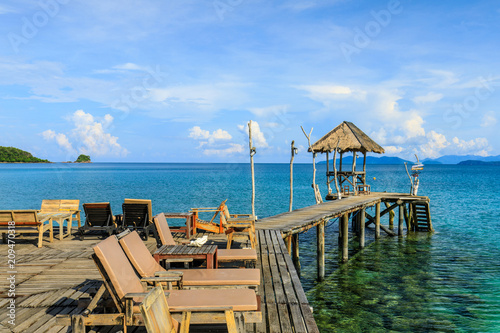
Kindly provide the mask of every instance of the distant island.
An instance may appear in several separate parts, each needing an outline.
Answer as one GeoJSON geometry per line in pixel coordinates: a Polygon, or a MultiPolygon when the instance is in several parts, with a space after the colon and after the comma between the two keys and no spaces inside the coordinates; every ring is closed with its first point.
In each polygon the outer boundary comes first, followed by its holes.
{"type": "Polygon", "coordinates": [[[0,163],[53,163],[45,159],[42,159],[35,157],[30,153],[17,148],[11,147],[6,147],[0,146],[0,163]]]}
{"type": "Polygon", "coordinates": [[[458,165],[472,165],[474,166],[479,165],[496,166],[500,166],[500,161],[489,161],[471,160],[467,160],[465,161],[459,162],[458,165]]]}
{"type": "Polygon", "coordinates": [[[81,154],[74,163],[91,163],[91,161],[90,156],[82,154],[81,154]]]}

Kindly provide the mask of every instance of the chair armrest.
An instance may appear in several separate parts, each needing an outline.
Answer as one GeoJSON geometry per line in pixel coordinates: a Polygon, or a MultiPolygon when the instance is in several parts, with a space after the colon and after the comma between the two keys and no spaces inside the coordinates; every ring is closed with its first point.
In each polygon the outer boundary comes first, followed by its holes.
{"type": "Polygon", "coordinates": [[[170,311],[175,312],[219,312],[231,310],[234,308],[230,306],[225,307],[221,306],[222,307],[200,307],[190,306],[188,307],[175,307],[175,309],[170,309],[170,311]]]}
{"type": "Polygon", "coordinates": [[[159,276],[153,277],[149,277],[143,278],[142,277],[141,282],[152,282],[150,283],[157,282],[175,282],[180,281],[182,280],[182,276],[176,275],[178,276],[165,276],[157,277],[159,276]]]}
{"type": "Polygon", "coordinates": [[[251,218],[249,217],[254,218],[254,215],[250,214],[230,214],[230,217],[233,218],[246,217],[251,218]]]}

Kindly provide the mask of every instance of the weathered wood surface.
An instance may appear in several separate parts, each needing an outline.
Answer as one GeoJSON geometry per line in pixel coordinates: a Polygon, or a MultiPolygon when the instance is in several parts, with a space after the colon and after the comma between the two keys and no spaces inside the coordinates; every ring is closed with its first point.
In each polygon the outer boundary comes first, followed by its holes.
{"type": "Polygon", "coordinates": [[[371,194],[347,197],[340,200],[334,200],[315,205],[302,208],[258,220],[255,225],[256,229],[263,230],[267,229],[272,230],[280,230],[283,236],[303,232],[317,225],[322,221],[339,217],[346,213],[349,213],[360,209],[364,207],[370,207],[382,201],[387,202],[392,202],[400,200],[404,202],[419,201],[428,201],[427,197],[419,197],[401,193],[394,193],[372,192],[371,194]]]}
{"type": "MultiPolygon", "coordinates": [[[[79,314],[85,309],[78,306],[78,300],[88,298],[100,288],[102,280],[91,257],[93,246],[102,239],[95,237],[90,237],[82,241],[74,237],[55,242],[42,248],[37,248],[30,239],[16,238],[16,326],[8,325],[8,318],[4,315],[9,301],[7,284],[0,284],[0,332],[71,332],[69,327],[56,325],[55,316],[59,314],[79,314]]],[[[259,231],[258,244],[258,257],[257,267],[261,269],[262,284],[258,292],[261,298],[264,321],[260,324],[246,324],[246,332],[319,332],[298,276],[279,231],[259,231]]],[[[123,327],[95,327],[89,332],[119,332],[123,327]]],[[[226,241],[225,236],[210,234],[209,243],[224,245],[226,241]]],[[[0,279],[6,280],[8,276],[7,261],[0,262],[0,279]]],[[[8,248],[6,244],[0,244],[0,256],[5,258],[8,248]]],[[[145,327],[129,327],[128,332],[146,332],[145,327]]],[[[155,241],[150,238],[146,243],[152,253],[156,247],[155,241]]],[[[234,239],[244,245],[248,245],[248,239],[234,239]]],[[[185,235],[177,232],[173,237],[179,240],[185,235]]],[[[200,233],[194,237],[200,237],[204,235],[200,233]]]]}

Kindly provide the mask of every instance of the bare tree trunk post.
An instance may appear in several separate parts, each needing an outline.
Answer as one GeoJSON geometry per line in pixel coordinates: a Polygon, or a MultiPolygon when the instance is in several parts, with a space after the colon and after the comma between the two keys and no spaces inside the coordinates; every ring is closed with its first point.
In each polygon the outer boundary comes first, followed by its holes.
{"type": "Polygon", "coordinates": [[[255,184],[254,169],[254,165],[253,156],[255,155],[256,151],[255,147],[253,147],[252,140],[252,136],[251,127],[252,121],[250,120],[248,124],[249,132],[249,139],[250,159],[251,168],[252,188],[252,196],[251,200],[252,210],[252,215],[255,216],[255,184]]]}
{"type": "Polygon", "coordinates": [[[290,170],[290,198],[289,209],[290,213],[292,211],[293,203],[293,162],[295,154],[298,153],[298,149],[295,147],[294,146],[294,141],[292,141],[291,146],[291,151],[290,170]]]}
{"type": "Polygon", "coordinates": [[[301,125],[301,128],[308,141],[309,148],[311,151],[313,155],[313,183],[312,185],[314,192],[316,203],[316,204],[323,203],[322,199],[321,194],[317,185],[315,181],[316,174],[316,170],[315,161],[316,153],[313,151],[310,139],[313,128],[312,127],[310,131],[308,136],[305,131],[301,125]]]}

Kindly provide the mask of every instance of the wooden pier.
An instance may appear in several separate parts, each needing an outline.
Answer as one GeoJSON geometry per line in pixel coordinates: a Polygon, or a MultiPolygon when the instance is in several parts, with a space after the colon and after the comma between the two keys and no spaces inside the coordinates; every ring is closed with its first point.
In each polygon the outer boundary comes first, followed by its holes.
{"type": "MultiPolygon", "coordinates": [[[[299,261],[298,234],[313,227],[317,227],[318,275],[320,279],[325,275],[324,256],[325,223],[331,219],[339,218],[340,243],[343,258],[347,261],[348,233],[349,218],[354,224],[353,230],[360,239],[360,247],[364,246],[364,226],[375,223],[376,237],[380,237],[380,228],[389,234],[402,235],[405,221],[407,230],[432,231],[427,198],[395,193],[372,193],[345,198],[299,209],[260,220],[256,223],[258,260],[257,265],[261,272],[262,283],[257,292],[261,296],[262,324],[246,324],[246,332],[262,333],[267,332],[319,332],[295,267],[299,261]],[[395,214],[390,212],[399,207],[397,230],[391,229],[395,214]],[[388,228],[379,223],[382,216],[390,214],[388,228]],[[375,206],[375,212],[372,217],[366,210],[375,206]],[[381,211],[381,202],[386,205],[381,211]]],[[[79,314],[85,309],[79,305],[79,300],[91,297],[103,282],[91,257],[93,245],[101,240],[94,237],[82,241],[73,236],[50,243],[44,242],[43,248],[37,248],[32,237],[16,238],[15,292],[16,296],[16,326],[11,326],[8,322],[9,318],[4,315],[0,319],[0,332],[68,332],[72,330],[66,326],[57,326],[55,317],[59,314],[79,314]]],[[[12,269],[7,266],[8,245],[0,244],[0,254],[5,259],[0,265],[0,279],[6,282],[12,269]]],[[[4,314],[10,301],[8,284],[4,282],[0,287],[0,308],[4,314]]],[[[209,243],[221,245],[226,244],[225,234],[210,234],[209,243]]],[[[95,327],[89,332],[119,332],[123,327],[95,327]]],[[[145,327],[130,327],[127,332],[145,332],[145,327]]],[[[146,244],[152,252],[157,246],[151,238],[146,244]]]]}

